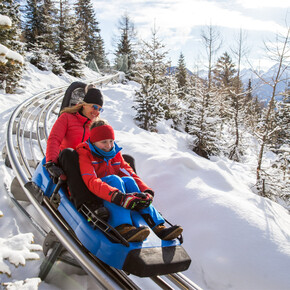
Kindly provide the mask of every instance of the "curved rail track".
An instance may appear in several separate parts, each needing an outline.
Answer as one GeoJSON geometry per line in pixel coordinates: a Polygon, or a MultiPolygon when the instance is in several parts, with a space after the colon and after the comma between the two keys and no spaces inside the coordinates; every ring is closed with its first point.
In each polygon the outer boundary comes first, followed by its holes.
{"type": "MultiPolygon", "coordinates": [[[[57,118],[62,99],[67,86],[65,86],[40,93],[28,99],[19,105],[12,114],[8,123],[6,147],[7,157],[16,177],[16,181],[21,187],[31,204],[35,207],[49,229],[54,233],[62,245],[73,257],[88,274],[95,279],[98,289],[142,289],[126,273],[108,266],[91,255],[73,237],[69,232],[66,225],[56,220],[47,207],[41,206],[34,197],[24,186],[31,178],[38,163],[44,157],[45,153],[46,143],[51,126],[57,118]]],[[[158,276],[150,278],[153,283],[163,289],[201,289],[181,273],[176,273],[160,277],[158,276]]],[[[11,197],[21,210],[44,236],[48,235],[48,230],[46,230],[33,219],[25,210],[17,200],[17,198],[10,193],[11,197]]],[[[104,85],[108,83],[119,79],[119,74],[107,77],[103,77],[97,80],[92,80],[87,82],[99,85],[104,85]]]]}

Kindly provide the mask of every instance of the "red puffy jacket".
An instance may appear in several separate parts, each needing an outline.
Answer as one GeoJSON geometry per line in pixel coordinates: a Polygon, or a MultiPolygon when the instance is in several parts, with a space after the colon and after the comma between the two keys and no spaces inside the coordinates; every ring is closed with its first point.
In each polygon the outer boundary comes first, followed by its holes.
{"type": "Polygon", "coordinates": [[[90,191],[99,197],[110,202],[112,197],[112,193],[118,191],[118,189],[109,185],[101,180],[100,178],[110,175],[116,175],[121,177],[125,176],[129,176],[133,177],[137,184],[141,192],[143,192],[147,189],[151,189],[140,179],[129,165],[123,158],[121,152],[118,152],[115,157],[109,160],[108,163],[104,160],[92,154],[88,144],[85,141],[77,146],[76,150],[79,156],[80,171],[84,182],[90,191]]]}
{"type": "Polygon", "coordinates": [[[51,162],[57,163],[58,157],[60,151],[66,148],[71,148],[75,149],[77,145],[89,138],[89,128],[91,120],[83,116],[77,112],[73,114],[69,113],[62,113],[53,126],[47,141],[46,156],[46,160],[51,162]]]}

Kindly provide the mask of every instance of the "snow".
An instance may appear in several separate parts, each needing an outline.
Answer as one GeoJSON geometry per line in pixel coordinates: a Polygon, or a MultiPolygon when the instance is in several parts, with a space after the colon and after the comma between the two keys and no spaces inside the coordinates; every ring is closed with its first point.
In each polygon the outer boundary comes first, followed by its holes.
{"type": "Polygon", "coordinates": [[[30,279],[25,279],[25,281],[18,281],[14,283],[9,282],[5,283],[2,284],[7,287],[5,288],[8,290],[20,290],[18,289],[26,290],[30,290],[37,289],[38,285],[41,283],[41,279],[39,278],[32,278],[30,279]]]}
{"type": "Polygon", "coordinates": [[[1,44],[0,45],[0,63],[1,63],[5,64],[7,61],[6,56],[9,50],[8,48],[1,44]]]}
{"type": "Polygon", "coordinates": [[[8,51],[5,56],[8,60],[12,60],[22,64],[24,63],[24,60],[22,56],[18,53],[9,49],[8,50],[8,51]]]}
{"type": "MultiPolygon", "coordinates": [[[[15,61],[22,64],[24,63],[24,60],[22,56],[18,53],[9,49],[5,46],[1,44],[0,45],[0,63],[4,64],[9,60],[15,61]]],[[[12,23],[10,18],[6,16],[0,14],[0,29],[3,28],[11,27],[12,23]],[[2,25],[3,27],[1,27],[2,25]]]]}
{"type": "Polygon", "coordinates": [[[12,23],[10,18],[8,16],[2,15],[0,13],[0,26],[6,26],[11,27],[12,23]]]}
{"type": "Polygon", "coordinates": [[[35,253],[31,251],[41,251],[42,247],[38,245],[33,244],[33,233],[27,233],[25,234],[20,234],[4,239],[0,238],[0,245],[1,249],[0,258],[0,265],[1,273],[4,273],[8,275],[12,275],[10,269],[4,262],[5,259],[8,259],[10,263],[16,265],[14,266],[25,265],[27,260],[32,259],[37,259],[40,257],[35,253]]]}
{"type": "MultiPolygon", "coordinates": [[[[123,152],[135,156],[138,175],[155,190],[154,206],[172,223],[183,225],[184,247],[192,259],[191,267],[184,274],[203,289],[234,289],[241,290],[290,289],[290,217],[287,211],[281,206],[252,192],[251,187],[255,181],[254,169],[257,149],[249,148],[247,163],[242,164],[218,157],[207,160],[198,156],[189,149],[191,137],[185,133],[174,131],[168,122],[163,121],[158,124],[158,133],[147,132],[137,127],[133,120],[136,111],[132,110],[134,91],[139,88],[135,82],[126,84],[110,84],[101,88],[105,99],[103,117],[108,120],[115,130],[117,143],[123,148],[123,152]]],[[[41,283],[37,278],[39,267],[44,257],[41,251],[42,238],[11,203],[5,192],[4,184],[9,184],[13,176],[13,172],[4,165],[4,161],[0,161],[0,217],[0,255],[0,281],[8,289],[95,289],[92,279],[75,268],[62,263],[53,267],[52,273],[41,283]]],[[[1,138],[0,143],[2,149],[5,144],[7,122],[11,114],[18,104],[34,94],[51,88],[70,84],[74,80],[67,75],[60,78],[49,72],[42,72],[27,63],[27,70],[22,83],[26,88],[18,94],[8,96],[0,93],[1,111],[0,109],[1,138]]],[[[95,74],[87,70],[87,78],[92,78],[95,74]]],[[[145,286],[141,289],[153,289],[145,286]]]]}

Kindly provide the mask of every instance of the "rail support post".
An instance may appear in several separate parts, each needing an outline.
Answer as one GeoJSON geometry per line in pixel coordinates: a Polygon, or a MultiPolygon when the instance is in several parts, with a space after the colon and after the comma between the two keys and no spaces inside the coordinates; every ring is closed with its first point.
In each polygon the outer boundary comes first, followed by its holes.
{"type": "Polygon", "coordinates": [[[59,242],[55,242],[52,248],[52,250],[50,254],[46,257],[40,267],[39,278],[44,281],[50,271],[56,260],[57,260],[61,253],[63,249],[63,247],[61,243],[59,242]]]}

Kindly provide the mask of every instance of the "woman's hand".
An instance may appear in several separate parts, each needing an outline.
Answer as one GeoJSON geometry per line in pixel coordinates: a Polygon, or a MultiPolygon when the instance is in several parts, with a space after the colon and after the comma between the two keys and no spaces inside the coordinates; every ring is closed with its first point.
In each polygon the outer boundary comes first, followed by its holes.
{"type": "Polygon", "coordinates": [[[65,175],[63,170],[54,163],[51,161],[50,161],[45,164],[44,165],[50,175],[53,180],[53,181],[56,185],[58,182],[58,178],[65,175]]]}

